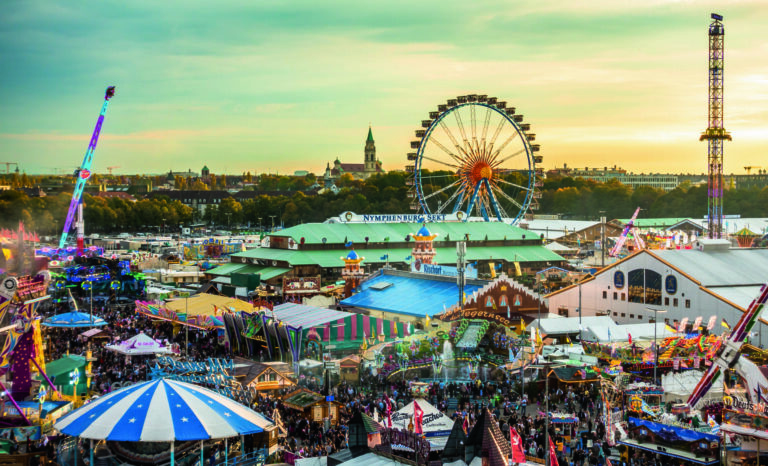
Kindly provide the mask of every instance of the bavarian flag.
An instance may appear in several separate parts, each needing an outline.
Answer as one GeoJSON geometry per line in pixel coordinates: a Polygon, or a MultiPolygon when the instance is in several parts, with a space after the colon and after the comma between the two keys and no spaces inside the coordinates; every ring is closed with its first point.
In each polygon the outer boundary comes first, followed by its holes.
{"type": "Polygon", "coordinates": [[[730,330],[731,327],[730,326],[724,318],[723,317],[721,324],[723,327],[730,330]]]}

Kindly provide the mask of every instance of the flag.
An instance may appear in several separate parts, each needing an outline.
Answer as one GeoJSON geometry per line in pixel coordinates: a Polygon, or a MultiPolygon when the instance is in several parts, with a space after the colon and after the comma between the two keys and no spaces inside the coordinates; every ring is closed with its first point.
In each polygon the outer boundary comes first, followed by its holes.
{"type": "Polygon", "coordinates": [[[410,255],[406,257],[405,260],[406,261],[410,261],[412,258],[412,256],[410,255]]]}
{"type": "Polygon", "coordinates": [[[541,333],[537,328],[536,333],[536,344],[540,346],[542,343],[541,333]]]}
{"type": "Polygon", "coordinates": [[[422,409],[416,401],[414,401],[414,434],[423,434],[423,417],[424,413],[422,409]]]}
{"type": "Polygon", "coordinates": [[[631,333],[628,333],[628,343],[631,344],[632,344],[632,338],[631,333]]]}
{"type": "Polygon", "coordinates": [[[723,318],[721,322],[721,325],[725,328],[729,330],[731,329],[730,325],[727,322],[724,318],[723,318]]]}
{"type": "Polygon", "coordinates": [[[525,463],[526,459],[522,444],[522,439],[516,431],[511,425],[510,428],[510,438],[512,450],[512,461],[516,463],[525,463]]]}
{"type": "Polygon", "coordinates": [[[465,434],[465,436],[468,432],[468,420],[466,416],[465,416],[462,424],[462,428],[465,434]]]}
{"type": "Polygon", "coordinates": [[[389,428],[392,428],[392,406],[389,397],[385,393],[385,407],[387,419],[387,423],[389,428]]]}
{"type": "Polygon", "coordinates": [[[690,318],[686,317],[682,319],[679,324],[678,329],[679,332],[685,332],[689,319],[690,318]]]}
{"type": "Polygon", "coordinates": [[[708,324],[706,328],[708,331],[713,329],[716,323],[716,315],[712,315],[709,320],[708,324]]]}
{"type": "Polygon", "coordinates": [[[381,255],[380,260],[384,260],[388,259],[388,254],[386,254],[382,256],[381,255]]]}
{"type": "Polygon", "coordinates": [[[552,441],[551,437],[549,437],[549,444],[550,466],[559,466],[559,464],[557,458],[557,454],[555,446],[552,441]]]}
{"type": "Polygon", "coordinates": [[[510,314],[510,309],[508,305],[506,306],[507,308],[507,319],[510,319],[511,315],[510,314]]]}
{"type": "Polygon", "coordinates": [[[390,240],[390,237],[388,236],[384,238],[384,241],[387,242],[390,240]]]}
{"type": "Polygon", "coordinates": [[[489,262],[489,265],[491,277],[492,279],[496,278],[496,270],[494,266],[494,262],[489,262]]]}
{"type": "Polygon", "coordinates": [[[611,333],[610,328],[607,328],[607,332],[609,341],[611,341],[611,333]]]}
{"type": "Polygon", "coordinates": [[[430,323],[430,318],[428,314],[424,315],[426,316],[425,323],[426,321],[426,327],[429,327],[430,323]]]}
{"type": "Polygon", "coordinates": [[[352,241],[349,241],[345,243],[345,247],[352,247],[353,243],[352,241]]]}
{"type": "Polygon", "coordinates": [[[698,331],[699,327],[701,324],[703,319],[702,316],[698,316],[695,320],[693,326],[694,331],[698,331]]]}
{"type": "Polygon", "coordinates": [[[711,433],[714,434],[718,434],[720,430],[720,426],[719,425],[711,415],[708,415],[708,423],[711,429],[711,433]]]}
{"type": "Polygon", "coordinates": [[[523,331],[524,333],[526,329],[524,319],[523,321],[522,316],[520,320],[521,334],[523,331]]]}

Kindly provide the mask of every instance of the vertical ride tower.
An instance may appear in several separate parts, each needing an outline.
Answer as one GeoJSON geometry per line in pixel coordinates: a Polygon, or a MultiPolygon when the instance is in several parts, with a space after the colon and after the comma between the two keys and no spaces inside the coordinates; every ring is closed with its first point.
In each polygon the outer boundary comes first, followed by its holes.
{"type": "Polygon", "coordinates": [[[722,22],[723,16],[712,12],[711,17],[713,21],[709,26],[709,56],[708,93],[708,127],[701,135],[699,139],[708,141],[708,223],[709,229],[708,238],[713,239],[720,239],[723,235],[723,141],[732,139],[730,134],[724,130],[723,115],[723,78],[724,56],[724,28],[722,22]]]}

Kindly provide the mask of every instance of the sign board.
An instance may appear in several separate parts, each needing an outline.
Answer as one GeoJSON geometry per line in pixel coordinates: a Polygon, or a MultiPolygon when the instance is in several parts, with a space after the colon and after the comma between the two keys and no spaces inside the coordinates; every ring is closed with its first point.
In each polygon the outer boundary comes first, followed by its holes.
{"type": "Polygon", "coordinates": [[[334,362],[325,362],[324,367],[327,370],[335,370],[336,368],[336,363],[334,362]]]}
{"type": "Polygon", "coordinates": [[[330,344],[326,345],[325,344],[325,349],[330,350],[336,349],[336,345],[330,344]]]}
{"type": "MultiPolygon", "coordinates": [[[[458,276],[458,271],[457,267],[453,266],[430,264],[424,264],[418,261],[413,261],[411,264],[411,272],[423,273],[428,274],[454,277],[458,276]]],[[[465,268],[465,278],[472,279],[478,278],[477,269],[468,265],[465,268]]]]}
{"type": "Polygon", "coordinates": [[[440,222],[452,222],[465,221],[467,217],[465,213],[460,211],[452,214],[366,214],[360,215],[348,211],[342,213],[339,217],[330,220],[340,223],[417,223],[440,222]]]}
{"type": "Polygon", "coordinates": [[[335,400],[335,397],[332,395],[328,395],[330,396],[326,396],[325,399],[326,401],[331,402],[335,400]]]}

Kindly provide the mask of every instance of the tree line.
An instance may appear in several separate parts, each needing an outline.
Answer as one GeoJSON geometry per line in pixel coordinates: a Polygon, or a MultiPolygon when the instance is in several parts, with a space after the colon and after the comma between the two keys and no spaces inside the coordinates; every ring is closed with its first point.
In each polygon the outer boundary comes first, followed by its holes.
{"type": "MultiPolygon", "coordinates": [[[[164,196],[134,201],[113,197],[84,196],[84,211],[87,233],[107,233],[123,231],[177,231],[180,226],[200,223],[230,229],[241,227],[253,230],[281,225],[286,227],[302,223],[320,222],[346,211],[387,214],[410,212],[409,188],[406,184],[407,174],[399,171],[374,176],[366,180],[355,180],[347,175],[336,182],[340,189],[337,193],[308,194],[301,190],[291,191],[276,195],[263,195],[241,202],[227,197],[218,205],[208,207],[201,212],[164,196]]],[[[565,218],[594,220],[603,215],[609,219],[628,218],[638,206],[644,209],[640,216],[645,218],[676,217],[704,218],[707,211],[707,187],[684,184],[669,192],[645,186],[633,189],[614,180],[604,183],[577,178],[555,176],[544,180],[538,214],[559,214],[565,218]]],[[[14,189],[0,192],[0,227],[15,229],[22,220],[28,229],[44,235],[58,234],[62,229],[71,198],[69,192],[33,198],[14,189]]],[[[768,217],[768,187],[764,188],[730,189],[725,191],[724,205],[726,214],[739,214],[743,217],[768,217]]],[[[296,177],[293,187],[306,187],[311,181],[304,177],[296,177]]],[[[271,186],[286,185],[282,177],[269,177],[271,186]]]]}

